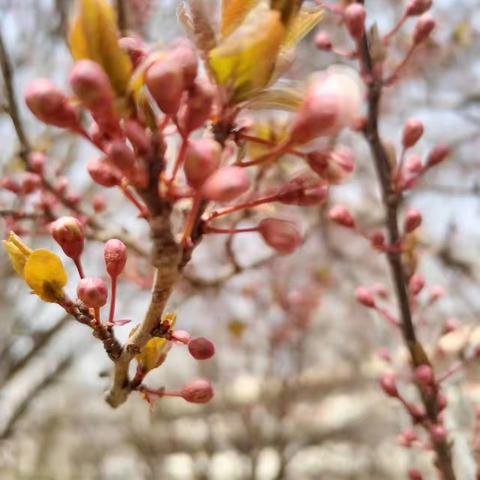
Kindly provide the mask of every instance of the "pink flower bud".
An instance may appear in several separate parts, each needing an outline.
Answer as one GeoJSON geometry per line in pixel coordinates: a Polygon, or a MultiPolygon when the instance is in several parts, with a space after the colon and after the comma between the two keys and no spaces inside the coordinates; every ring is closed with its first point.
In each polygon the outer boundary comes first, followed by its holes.
{"type": "Polygon", "coordinates": [[[42,174],[46,160],[46,156],[43,152],[34,151],[29,154],[28,159],[28,163],[31,167],[32,171],[38,174],[42,174]]]}
{"type": "Polygon", "coordinates": [[[328,218],[332,221],[344,227],[349,228],[355,228],[355,221],[353,217],[349,211],[345,207],[341,205],[334,205],[328,213],[328,218]]]}
{"type": "Polygon", "coordinates": [[[168,59],[155,62],[147,71],[145,75],[145,83],[152,96],[162,112],[168,115],[176,114],[179,108],[185,85],[181,66],[168,59]]]}
{"type": "Polygon", "coordinates": [[[314,85],[309,89],[303,102],[292,123],[291,138],[294,143],[302,144],[307,143],[319,136],[325,135],[335,127],[336,120],[338,116],[338,99],[331,95],[325,94],[318,88],[314,85]]]}
{"type": "Polygon", "coordinates": [[[62,249],[67,256],[73,259],[78,259],[83,252],[84,244],[84,231],[82,223],[77,218],[69,216],[64,216],[50,224],[49,229],[52,236],[62,249]]]}
{"type": "Polygon", "coordinates": [[[434,374],[432,369],[429,365],[423,364],[425,365],[421,365],[415,369],[415,380],[421,385],[426,387],[431,386],[434,382],[434,374]]]}
{"type": "Polygon", "coordinates": [[[106,200],[104,195],[97,193],[93,195],[92,200],[92,205],[95,212],[95,213],[99,213],[103,212],[106,208],[107,204],[106,205],[106,200]]]}
{"type": "Polygon", "coordinates": [[[375,302],[374,298],[372,294],[367,288],[361,286],[356,289],[355,294],[355,295],[357,302],[366,307],[370,308],[374,308],[375,306],[375,302]]]}
{"type": "Polygon", "coordinates": [[[418,436],[414,430],[407,430],[403,432],[399,436],[398,440],[399,444],[405,447],[410,448],[415,441],[418,440],[418,436]]]}
{"type": "Polygon", "coordinates": [[[429,15],[428,14],[420,16],[416,23],[414,32],[413,39],[414,44],[418,44],[424,41],[428,38],[435,27],[436,23],[434,19],[429,15]]]}
{"type": "Polygon", "coordinates": [[[53,186],[54,186],[55,191],[63,195],[66,191],[69,185],[69,179],[65,176],[59,176],[55,181],[53,186]]]}
{"type": "Polygon", "coordinates": [[[214,392],[210,382],[204,379],[196,379],[189,384],[185,385],[182,389],[180,393],[182,397],[188,402],[195,403],[206,403],[210,401],[214,395],[214,392]]]}
{"type": "Polygon", "coordinates": [[[214,344],[209,340],[203,337],[199,337],[192,340],[188,343],[188,348],[190,353],[195,359],[200,360],[205,360],[214,356],[215,350],[214,344]]]}
{"type": "Polygon", "coordinates": [[[369,237],[371,245],[375,248],[381,250],[385,247],[385,235],[380,231],[375,231],[371,233],[369,237]]]}
{"type": "Polygon", "coordinates": [[[109,188],[120,185],[121,180],[121,176],[119,172],[113,167],[109,164],[105,157],[95,157],[90,160],[87,165],[87,170],[94,182],[105,187],[109,188]]]}
{"type": "Polygon", "coordinates": [[[124,130],[127,137],[130,142],[133,146],[136,151],[141,155],[145,155],[149,152],[150,148],[150,140],[147,132],[138,121],[129,119],[124,121],[124,130]]]}
{"type": "Polygon", "coordinates": [[[432,167],[440,163],[446,159],[450,154],[450,149],[447,145],[439,144],[434,147],[429,153],[427,158],[426,165],[428,167],[432,167]]]}
{"type": "Polygon", "coordinates": [[[281,254],[287,254],[292,253],[299,245],[303,241],[295,223],[290,221],[273,218],[265,218],[258,225],[258,230],[266,243],[272,248],[281,254]]]}
{"type": "Polygon", "coordinates": [[[9,177],[3,177],[1,178],[0,179],[0,187],[13,193],[18,193],[20,190],[20,186],[13,178],[9,177]]]}
{"type": "Polygon", "coordinates": [[[392,358],[389,350],[385,347],[382,347],[377,351],[377,355],[384,361],[390,363],[392,360],[392,358]]]}
{"type": "Polygon", "coordinates": [[[117,239],[110,239],[105,243],[104,248],[104,258],[106,269],[108,273],[112,278],[116,277],[121,274],[124,269],[126,263],[127,257],[127,249],[123,242],[117,239]]]}
{"type": "Polygon", "coordinates": [[[115,96],[108,76],[99,64],[90,60],[80,60],[74,64],[69,77],[69,82],[73,91],[79,100],[89,109],[94,111],[103,110],[112,110],[115,96]]]}
{"type": "Polygon", "coordinates": [[[130,180],[135,176],[135,168],[136,158],[133,152],[125,142],[121,140],[116,140],[109,144],[106,149],[107,160],[126,177],[130,180]]]}
{"type": "Polygon", "coordinates": [[[408,471],[408,476],[409,480],[423,480],[423,477],[419,471],[415,468],[410,468],[408,471]]]}
{"type": "Polygon", "coordinates": [[[190,41],[185,39],[182,39],[178,46],[169,53],[169,59],[174,64],[179,66],[183,72],[184,88],[190,88],[193,84],[197,75],[198,69],[198,62],[194,47],[190,41]]]}
{"type": "Polygon", "coordinates": [[[247,191],[249,187],[249,180],[244,168],[235,166],[226,166],[218,169],[204,182],[200,190],[202,196],[212,201],[221,202],[227,202],[235,199],[247,191]]]}
{"type": "Polygon", "coordinates": [[[282,203],[291,205],[310,206],[322,203],[326,200],[328,193],[328,185],[325,183],[314,178],[307,174],[299,174],[281,187],[277,194],[277,200],[282,203]]]}
{"type": "Polygon", "coordinates": [[[409,148],[415,145],[421,137],[423,135],[424,129],[423,123],[419,120],[412,118],[406,122],[403,130],[402,143],[405,148],[409,148]]]}
{"type": "Polygon", "coordinates": [[[337,184],[342,182],[353,172],[355,164],[352,152],[349,148],[341,146],[334,150],[326,151],[319,150],[308,155],[307,160],[310,167],[321,177],[330,183],[337,184]]]}
{"type": "Polygon", "coordinates": [[[182,330],[176,330],[171,333],[171,340],[180,343],[188,345],[190,341],[191,337],[189,333],[189,332],[182,330]]]}
{"type": "Polygon", "coordinates": [[[438,424],[430,426],[430,434],[431,438],[434,443],[441,443],[447,440],[447,432],[446,428],[442,425],[438,424]]]}
{"type": "Polygon", "coordinates": [[[20,182],[21,186],[21,190],[23,194],[31,194],[39,188],[41,184],[41,179],[39,175],[35,173],[31,172],[24,172],[21,177],[20,182]]]}
{"type": "Polygon", "coordinates": [[[28,107],[36,117],[44,123],[63,128],[77,129],[81,127],[76,111],[69,103],[67,98],[49,79],[40,78],[30,82],[26,88],[24,93],[26,101],[28,107]]]}
{"type": "Polygon", "coordinates": [[[145,45],[142,41],[140,37],[122,37],[119,41],[119,45],[122,50],[127,53],[131,60],[134,67],[136,67],[148,56],[148,51],[145,45]]]}
{"type": "Polygon", "coordinates": [[[100,278],[96,277],[85,277],[79,281],[77,288],[77,296],[88,308],[100,308],[106,304],[108,295],[107,288],[104,281],[100,278]]]}
{"type": "Polygon", "coordinates": [[[442,411],[446,408],[448,404],[448,400],[446,396],[443,392],[439,391],[437,395],[437,407],[439,411],[442,411]]]}
{"type": "Polygon", "coordinates": [[[330,51],[332,48],[332,41],[330,36],[327,32],[323,31],[321,31],[316,34],[314,41],[316,47],[320,50],[330,51]]]}
{"type": "Polygon", "coordinates": [[[415,154],[408,156],[408,157],[405,162],[404,167],[405,171],[414,178],[416,179],[418,175],[419,174],[423,172],[423,167],[422,162],[420,156],[419,156],[415,154]]]}
{"type": "Polygon", "coordinates": [[[446,292],[444,287],[440,285],[434,285],[430,290],[430,302],[432,302],[436,301],[444,296],[445,296],[446,292]]]}
{"type": "Polygon", "coordinates": [[[358,39],[364,34],[365,26],[366,13],[364,7],[357,3],[353,3],[346,8],[344,14],[344,20],[347,28],[350,34],[353,38],[358,39]]]}
{"type": "Polygon", "coordinates": [[[409,290],[411,295],[415,296],[419,294],[421,292],[425,285],[425,280],[423,276],[423,275],[417,273],[411,276],[409,283],[409,290]]]}
{"type": "Polygon", "coordinates": [[[411,233],[421,225],[422,221],[422,214],[417,210],[412,208],[407,210],[405,217],[404,224],[404,229],[405,233],[411,233]]]}
{"type": "Polygon", "coordinates": [[[207,82],[203,81],[202,82],[196,81],[188,91],[186,103],[179,113],[179,123],[184,132],[187,133],[191,132],[201,127],[209,119],[214,97],[213,89],[207,82]]]}
{"type": "Polygon", "coordinates": [[[342,129],[348,127],[352,128],[360,115],[360,110],[363,102],[364,88],[363,84],[357,73],[346,67],[330,67],[326,73],[315,76],[306,92],[304,100],[293,120],[290,138],[295,143],[306,143],[320,136],[335,135],[342,129]]]}
{"type": "Polygon", "coordinates": [[[442,333],[447,334],[455,331],[459,328],[460,324],[458,320],[453,317],[449,317],[445,322],[442,333]]]}
{"type": "Polygon", "coordinates": [[[379,380],[379,384],[385,394],[391,397],[398,397],[398,393],[395,374],[391,373],[386,373],[381,376],[379,380]]]}
{"type": "Polygon", "coordinates": [[[415,16],[422,15],[430,9],[432,5],[432,0],[409,0],[406,6],[405,11],[406,16],[415,16]]]}
{"type": "Polygon", "coordinates": [[[221,156],[221,148],[219,144],[212,139],[206,138],[199,139],[190,141],[186,150],[184,165],[184,171],[189,185],[196,189],[200,188],[205,181],[216,171],[220,164],[221,156]]]}

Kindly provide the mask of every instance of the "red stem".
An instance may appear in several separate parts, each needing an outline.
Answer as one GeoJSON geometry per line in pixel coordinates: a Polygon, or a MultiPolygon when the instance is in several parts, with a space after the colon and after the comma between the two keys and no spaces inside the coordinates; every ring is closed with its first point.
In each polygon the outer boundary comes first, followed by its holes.
{"type": "Polygon", "coordinates": [[[183,163],[184,161],[189,142],[188,137],[183,137],[182,140],[181,144],[173,167],[171,176],[169,180],[167,180],[167,183],[173,183],[176,177],[178,170],[183,163]]]}
{"type": "Polygon", "coordinates": [[[278,195],[273,194],[254,199],[243,203],[227,207],[213,212],[207,217],[206,222],[209,222],[221,216],[227,215],[243,209],[252,208],[259,205],[272,202],[276,200],[278,195]]]}
{"type": "Polygon", "coordinates": [[[408,17],[405,11],[404,11],[398,21],[390,31],[384,36],[383,41],[384,45],[388,44],[391,39],[398,31],[403,25],[404,24],[408,17]]]}
{"type": "Polygon", "coordinates": [[[258,231],[258,227],[253,227],[236,229],[224,228],[220,228],[208,226],[206,226],[204,230],[204,233],[208,234],[209,233],[228,234],[245,233],[250,232],[254,232],[258,231]]]}
{"type": "Polygon", "coordinates": [[[129,187],[128,182],[127,182],[123,179],[120,185],[121,190],[124,195],[139,211],[141,217],[143,218],[147,218],[148,216],[148,211],[144,204],[140,202],[130,190],[129,187]]]}
{"type": "Polygon", "coordinates": [[[78,257],[73,259],[75,265],[77,269],[79,275],[82,280],[84,278],[84,274],[83,267],[81,263],[80,257],[78,257]]]}
{"type": "Polygon", "coordinates": [[[182,237],[182,244],[186,245],[189,242],[195,225],[197,214],[198,213],[202,203],[202,199],[201,195],[197,193],[193,199],[192,206],[187,219],[182,237]]]}
{"type": "Polygon", "coordinates": [[[111,297],[109,315],[108,326],[113,326],[114,322],[115,307],[116,301],[116,292],[117,280],[117,276],[112,276],[111,279],[111,297]]]}

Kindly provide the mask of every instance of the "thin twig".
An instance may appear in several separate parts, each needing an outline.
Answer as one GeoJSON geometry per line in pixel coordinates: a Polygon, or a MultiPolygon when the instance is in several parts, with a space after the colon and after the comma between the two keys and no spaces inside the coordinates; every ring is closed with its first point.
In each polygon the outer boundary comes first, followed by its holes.
{"type": "MultiPolygon", "coordinates": [[[[381,79],[376,76],[373,62],[370,52],[367,35],[365,33],[359,43],[361,63],[368,77],[368,114],[367,123],[364,130],[365,137],[370,147],[382,193],[382,199],[386,214],[386,224],[390,244],[397,245],[401,240],[398,222],[398,210],[401,199],[399,195],[395,193],[392,180],[392,168],[386,151],[379,134],[378,118],[383,86],[381,79]]],[[[426,363],[430,363],[423,348],[417,339],[410,306],[407,283],[407,279],[402,262],[401,252],[395,251],[388,251],[387,256],[394,285],[400,313],[402,335],[410,354],[412,364],[414,368],[426,363]]],[[[443,476],[443,480],[455,480],[450,446],[447,440],[433,442],[433,447],[436,454],[436,465],[443,476]]],[[[428,393],[419,388],[420,395],[430,421],[434,424],[438,421],[439,408],[437,398],[437,392],[428,393]]]]}

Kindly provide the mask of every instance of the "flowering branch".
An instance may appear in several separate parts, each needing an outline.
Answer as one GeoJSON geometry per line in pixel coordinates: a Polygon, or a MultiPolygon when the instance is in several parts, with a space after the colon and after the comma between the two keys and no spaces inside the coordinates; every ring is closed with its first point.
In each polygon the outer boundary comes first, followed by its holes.
{"type": "MultiPolygon", "coordinates": [[[[398,222],[398,211],[402,196],[394,190],[392,179],[394,174],[386,151],[379,133],[379,111],[382,94],[383,83],[377,72],[370,52],[370,45],[365,31],[359,42],[361,64],[367,76],[368,94],[368,116],[364,131],[365,138],[369,144],[381,190],[383,203],[386,215],[386,225],[391,245],[399,244],[401,240],[398,222]]],[[[397,298],[400,314],[402,335],[406,346],[410,354],[413,369],[427,365],[430,366],[430,362],[421,344],[418,340],[412,318],[408,289],[408,280],[402,262],[401,252],[393,250],[386,253],[389,264],[397,298]]],[[[436,465],[445,480],[455,480],[450,446],[445,434],[434,439],[433,445],[436,455],[436,465]]],[[[437,389],[424,389],[419,386],[419,392],[429,420],[435,426],[438,422],[438,416],[440,412],[437,389]]]]}

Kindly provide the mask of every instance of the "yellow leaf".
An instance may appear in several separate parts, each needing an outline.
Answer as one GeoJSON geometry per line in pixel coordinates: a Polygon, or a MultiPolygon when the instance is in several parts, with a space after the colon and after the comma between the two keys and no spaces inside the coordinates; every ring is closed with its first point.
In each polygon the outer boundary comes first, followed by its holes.
{"type": "Polygon", "coordinates": [[[69,32],[69,43],[72,54],[75,60],[90,59],[100,64],[108,75],[113,87],[119,96],[125,95],[132,68],[128,55],[122,51],[118,44],[119,37],[114,10],[106,0],[77,0],[77,12],[71,24],[69,32]]]}
{"type": "MultiPolygon", "coordinates": [[[[156,368],[162,364],[170,348],[170,343],[164,338],[154,337],[149,340],[140,353],[136,355],[136,360],[145,372],[149,371],[156,368]]],[[[162,322],[169,322],[170,330],[174,328],[176,321],[176,312],[168,312],[162,315],[162,322]]],[[[138,327],[137,325],[130,333],[131,337],[138,327]]]]}
{"type": "Polygon", "coordinates": [[[224,87],[231,100],[235,103],[241,102],[266,87],[271,79],[277,57],[284,35],[284,28],[280,20],[280,15],[278,11],[271,11],[262,4],[251,11],[242,25],[238,28],[217,47],[209,52],[209,65],[218,84],[224,87]]]}
{"type": "Polygon", "coordinates": [[[63,296],[62,288],[67,284],[67,276],[60,258],[52,252],[46,249],[39,249],[33,251],[28,257],[24,267],[23,274],[25,280],[35,294],[45,301],[55,303],[63,296]]]}
{"type": "Polygon", "coordinates": [[[303,9],[298,12],[288,29],[285,39],[282,45],[282,50],[293,48],[319,23],[323,15],[323,11],[320,9],[311,10],[307,9],[303,9]]]}
{"type": "Polygon", "coordinates": [[[222,0],[221,23],[220,28],[221,38],[224,38],[234,31],[242,22],[251,9],[257,4],[259,0],[222,0]]]}
{"type": "Polygon", "coordinates": [[[32,251],[29,247],[28,248],[14,232],[10,232],[7,240],[3,241],[4,248],[6,251],[10,259],[13,268],[18,275],[23,278],[24,276],[24,269],[26,262],[32,251]]]}
{"type": "Polygon", "coordinates": [[[252,100],[248,102],[248,108],[253,110],[264,109],[273,109],[289,111],[296,111],[302,102],[304,93],[303,89],[296,88],[291,86],[278,86],[264,91],[255,96],[252,100]]]}
{"type": "Polygon", "coordinates": [[[137,361],[140,364],[144,371],[149,371],[153,369],[158,367],[164,361],[165,357],[168,352],[168,343],[166,339],[157,337],[152,337],[143,348],[141,353],[136,356],[137,361]]]}

